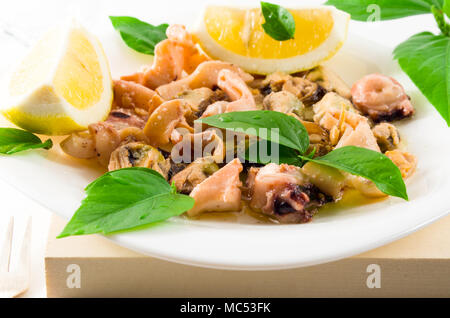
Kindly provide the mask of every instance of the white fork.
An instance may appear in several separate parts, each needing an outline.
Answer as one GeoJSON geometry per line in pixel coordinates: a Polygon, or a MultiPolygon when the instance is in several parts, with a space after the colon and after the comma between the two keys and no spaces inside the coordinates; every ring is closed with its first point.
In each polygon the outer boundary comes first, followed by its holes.
{"type": "Polygon", "coordinates": [[[0,297],[5,298],[9,298],[16,297],[25,292],[29,288],[30,274],[30,255],[31,233],[31,218],[28,218],[21,247],[19,253],[18,266],[14,269],[10,269],[11,249],[13,236],[14,218],[11,216],[7,229],[2,249],[0,251],[0,297]]]}

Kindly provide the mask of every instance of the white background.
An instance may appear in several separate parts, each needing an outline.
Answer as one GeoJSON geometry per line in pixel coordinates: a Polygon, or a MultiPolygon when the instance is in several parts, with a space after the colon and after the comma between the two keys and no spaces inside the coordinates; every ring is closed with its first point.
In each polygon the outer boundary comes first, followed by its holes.
{"type": "MultiPolygon", "coordinates": [[[[186,17],[198,14],[205,3],[211,3],[212,1],[195,0],[187,1],[166,0],[162,1],[112,0],[65,1],[57,0],[15,0],[13,1],[2,1],[0,8],[0,76],[26,52],[27,48],[44,32],[51,27],[64,21],[69,17],[75,16],[79,20],[88,28],[94,28],[98,21],[108,15],[127,15],[134,16],[154,24],[165,22],[172,23],[181,23],[185,21],[173,20],[173,16],[186,17]],[[150,19],[152,6],[165,6],[168,15],[150,19]]],[[[0,234],[3,234],[9,215],[16,215],[16,227],[17,237],[20,237],[20,233],[23,228],[25,217],[29,215],[33,215],[32,270],[32,281],[30,289],[24,296],[29,297],[45,297],[45,286],[43,258],[50,215],[50,211],[41,207],[8,185],[0,181],[0,234]]],[[[415,33],[428,30],[437,33],[438,30],[431,15],[419,16],[384,22],[366,23],[352,21],[350,25],[351,32],[368,38],[391,48],[415,33]]],[[[300,5],[320,4],[324,1],[273,1],[278,3],[293,7],[300,5]]],[[[259,1],[249,1],[244,2],[249,5],[258,5],[259,1]]],[[[245,1],[225,1],[230,4],[241,4],[245,1]]],[[[20,242],[16,239],[13,247],[17,247],[20,242]]],[[[43,179],[42,186],[47,187],[43,179]]],[[[0,235],[0,241],[4,238],[0,235]]]]}

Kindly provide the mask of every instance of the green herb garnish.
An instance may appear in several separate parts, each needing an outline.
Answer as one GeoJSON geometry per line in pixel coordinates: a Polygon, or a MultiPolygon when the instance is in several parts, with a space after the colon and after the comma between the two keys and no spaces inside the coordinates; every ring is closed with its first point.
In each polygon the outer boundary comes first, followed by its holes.
{"type": "Polygon", "coordinates": [[[261,8],[265,21],[262,27],[266,34],[278,41],[282,41],[289,40],[294,38],[296,28],[294,19],[291,13],[286,9],[278,5],[265,2],[261,2],[261,8]]]}
{"type": "Polygon", "coordinates": [[[348,172],[354,175],[358,175],[374,182],[378,189],[387,194],[408,200],[406,188],[402,178],[401,173],[397,166],[385,155],[375,151],[364,148],[352,146],[347,146],[333,150],[324,156],[313,159],[309,156],[301,156],[302,159],[331,167],[348,172]]]}
{"type": "Polygon", "coordinates": [[[434,106],[450,126],[450,37],[442,35],[435,35],[429,32],[424,32],[415,35],[399,45],[394,51],[394,55],[401,67],[409,76],[416,85],[434,106]]]}
{"type": "Polygon", "coordinates": [[[270,141],[274,141],[289,148],[295,149],[303,153],[309,148],[309,137],[306,128],[298,120],[293,117],[280,112],[266,110],[264,111],[250,111],[234,112],[217,115],[200,119],[197,121],[219,128],[226,129],[237,132],[244,130],[246,134],[264,138],[270,141]],[[260,136],[262,129],[269,130],[272,134],[268,136],[260,136]],[[277,132],[270,129],[277,129],[277,132]]]}
{"type": "Polygon", "coordinates": [[[304,162],[299,155],[299,151],[276,143],[268,142],[264,139],[259,138],[256,142],[251,142],[245,150],[245,159],[250,162],[260,163],[265,165],[273,162],[274,163],[281,164],[281,163],[298,166],[303,166],[304,162]],[[278,156],[275,161],[273,160],[275,156],[274,152],[272,150],[272,144],[274,147],[278,147],[278,156]],[[266,157],[261,157],[262,147],[266,147],[266,152],[265,150],[266,157]]]}
{"type": "Polygon", "coordinates": [[[131,48],[141,53],[152,55],[154,54],[154,49],[157,44],[166,38],[166,30],[169,24],[163,24],[156,26],[147,23],[133,17],[123,16],[110,16],[110,19],[115,29],[120,32],[120,34],[124,42],[131,48]]]}
{"type": "Polygon", "coordinates": [[[31,149],[43,148],[49,150],[53,145],[51,138],[42,143],[40,138],[33,134],[27,131],[22,130],[13,128],[0,128],[0,154],[12,154],[26,150],[31,149]]]}
{"type": "MultiPolygon", "coordinates": [[[[272,141],[277,139],[280,145],[278,162],[302,166],[307,161],[312,161],[360,176],[373,181],[379,190],[386,194],[408,200],[406,188],[399,169],[388,157],[381,153],[363,148],[351,146],[343,147],[332,151],[325,156],[313,158],[314,152],[306,154],[309,144],[309,137],[305,127],[296,119],[281,112],[267,111],[249,111],[245,112],[234,112],[217,115],[197,120],[201,122],[212,126],[237,132],[249,132],[248,134],[272,141]],[[277,138],[267,138],[266,131],[260,128],[278,128],[277,138]]],[[[247,153],[247,160],[267,164],[267,160],[261,160],[257,152],[256,157],[247,153]]]]}
{"type": "Polygon", "coordinates": [[[171,217],[180,215],[193,207],[194,201],[191,197],[176,193],[173,188],[160,174],[153,170],[145,168],[126,168],[106,173],[86,187],[85,191],[87,196],[64,229],[57,238],[62,238],[67,236],[100,233],[106,234],[119,231],[126,230],[153,223],[163,221],[171,217]]]}
{"type": "Polygon", "coordinates": [[[444,13],[449,17],[450,17],[450,1],[448,0],[444,0],[443,9],[444,13]]]}
{"type": "MultiPolygon", "coordinates": [[[[374,12],[369,8],[373,8],[373,5],[377,5],[380,9],[380,20],[386,20],[395,19],[410,16],[430,13],[432,4],[434,0],[359,0],[329,0],[324,4],[328,5],[332,5],[339,9],[350,13],[352,19],[360,21],[368,21],[368,20],[374,12]]],[[[435,0],[439,2],[443,0],[435,0]]]]}
{"type": "Polygon", "coordinates": [[[362,21],[374,21],[370,18],[373,13],[368,6],[379,6],[380,20],[388,20],[420,14],[433,14],[441,33],[437,35],[427,32],[416,34],[396,47],[394,51],[394,56],[398,61],[401,68],[409,77],[435,108],[450,127],[450,26],[447,22],[445,16],[450,17],[450,0],[340,0],[329,0],[326,4],[332,5],[351,14],[352,19],[362,21]]]}

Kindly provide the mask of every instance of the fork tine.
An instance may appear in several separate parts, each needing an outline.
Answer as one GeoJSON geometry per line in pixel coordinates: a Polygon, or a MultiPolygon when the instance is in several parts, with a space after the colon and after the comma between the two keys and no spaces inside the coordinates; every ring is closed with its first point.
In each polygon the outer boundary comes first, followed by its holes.
{"type": "Polygon", "coordinates": [[[10,217],[9,223],[6,230],[6,234],[4,238],[2,249],[0,251],[0,272],[8,272],[9,270],[10,259],[11,253],[12,240],[14,224],[14,218],[10,217]]]}
{"type": "Polygon", "coordinates": [[[18,272],[20,272],[24,274],[30,274],[28,273],[30,266],[30,255],[31,235],[31,231],[32,221],[31,217],[28,217],[23,239],[20,251],[20,254],[18,268],[18,272]]]}

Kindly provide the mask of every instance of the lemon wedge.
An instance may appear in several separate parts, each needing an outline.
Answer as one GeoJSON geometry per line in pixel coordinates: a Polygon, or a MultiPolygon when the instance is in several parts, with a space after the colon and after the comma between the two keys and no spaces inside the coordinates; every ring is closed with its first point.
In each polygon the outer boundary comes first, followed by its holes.
{"type": "Polygon", "coordinates": [[[12,75],[6,93],[6,104],[1,105],[3,115],[17,126],[32,132],[49,135],[63,135],[86,129],[89,124],[99,121],[104,120],[110,111],[113,95],[112,80],[107,60],[100,42],[80,25],[73,21],[64,27],[49,31],[31,50],[12,75]]]}
{"type": "Polygon", "coordinates": [[[293,73],[313,68],[334,55],[341,47],[346,39],[350,15],[333,7],[325,6],[310,8],[288,9],[293,16],[296,24],[296,31],[293,39],[285,41],[276,41],[264,32],[262,25],[265,21],[259,8],[248,9],[218,6],[210,6],[205,9],[201,20],[194,32],[203,50],[212,57],[236,64],[251,73],[264,75],[279,71],[293,73]]]}

